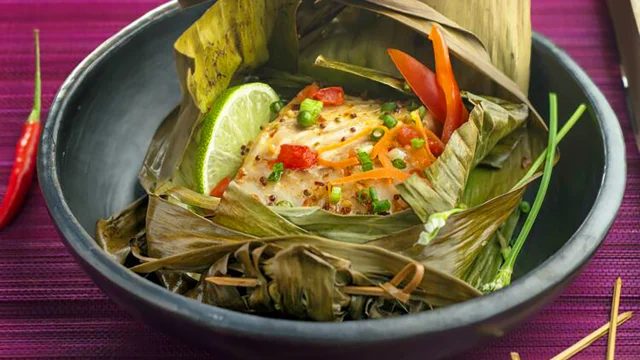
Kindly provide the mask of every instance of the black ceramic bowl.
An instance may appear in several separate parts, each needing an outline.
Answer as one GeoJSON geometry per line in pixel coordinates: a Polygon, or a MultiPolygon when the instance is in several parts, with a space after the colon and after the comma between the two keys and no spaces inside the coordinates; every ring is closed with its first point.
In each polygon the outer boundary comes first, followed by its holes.
{"type": "Polygon", "coordinates": [[[354,355],[360,358],[377,358],[386,355],[401,358],[435,358],[461,352],[487,339],[500,336],[533,314],[562,291],[578,274],[603,240],[619,208],[625,185],[625,168],[623,140],[617,119],[602,94],[580,68],[565,54],[541,36],[534,35],[530,98],[542,114],[546,114],[548,91],[558,92],[560,102],[560,118],[565,120],[580,103],[589,103],[589,111],[560,146],[562,158],[556,169],[542,212],[519,259],[513,284],[505,289],[471,301],[428,312],[397,318],[339,323],[319,323],[271,319],[239,313],[202,304],[170,292],[146,280],[107,258],[93,240],[96,219],[107,217],[120,210],[142,193],[136,178],[148,145],[157,126],[179,100],[180,94],[172,47],[174,40],[204,12],[206,6],[197,6],[183,11],[173,2],[152,11],[103,44],[77,67],[62,86],[52,106],[41,143],[38,164],[39,179],[50,212],[69,249],[92,278],[110,297],[135,316],[165,331],[206,347],[241,357],[271,355],[292,358],[354,355]]]}

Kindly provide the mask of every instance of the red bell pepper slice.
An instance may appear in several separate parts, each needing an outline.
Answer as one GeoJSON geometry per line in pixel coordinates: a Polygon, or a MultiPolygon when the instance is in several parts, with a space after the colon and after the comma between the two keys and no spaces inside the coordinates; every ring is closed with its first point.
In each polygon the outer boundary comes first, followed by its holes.
{"type": "Polygon", "coordinates": [[[438,121],[444,124],[446,117],[446,100],[445,95],[439,86],[436,75],[424,65],[416,59],[409,55],[397,49],[387,49],[388,53],[397,68],[424,105],[430,110],[438,121]]]}
{"type": "Polygon", "coordinates": [[[282,162],[284,167],[287,169],[297,169],[301,170],[310,168],[317,163],[318,158],[318,154],[310,149],[308,146],[284,144],[280,146],[280,153],[275,163],[282,162]]]}
{"type": "Polygon", "coordinates": [[[340,105],[344,104],[344,90],[340,87],[326,87],[328,88],[323,88],[319,90],[315,93],[314,98],[316,100],[322,101],[324,105],[340,105]]]}
{"type": "Polygon", "coordinates": [[[446,101],[446,118],[444,125],[442,137],[442,141],[446,144],[455,130],[460,127],[467,117],[466,110],[463,105],[459,89],[453,71],[450,59],[448,48],[440,30],[434,25],[431,30],[429,37],[433,44],[435,59],[437,81],[444,93],[446,101]]]}
{"type": "Polygon", "coordinates": [[[231,181],[231,177],[225,177],[217,183],[210,193],[211,196],[221,198],[228,187],[231,181]]]}

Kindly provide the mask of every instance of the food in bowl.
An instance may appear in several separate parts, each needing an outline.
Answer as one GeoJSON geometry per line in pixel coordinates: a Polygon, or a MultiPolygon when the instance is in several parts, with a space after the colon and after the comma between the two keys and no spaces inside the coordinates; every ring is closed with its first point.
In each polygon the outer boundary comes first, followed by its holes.
{"type": "MultiPolygon", "coordinates": [[[[97,223],[96,240],[112,258],[174,292],[208,304],[253,314],[320,321],[354,320],[402,315],[465,301],[510,284],[512,267],[541,205],[556,156],[556,144],[580,115],[579,111],[558,135],[555,96],[551,96],[550,130],[526,98],[531,30],[519,25],[510,40],[482,39],[422,2],[373,1],[366,3],[323,1],[220,1],[216,3],[175,42],[176,57],[184,100],[163,122],[152,140],[139,179],[147,194],[119,213],[97,223]],[[522,200],[526,186],[542,173],[542,185],[532,206],[522,200]],[[488,46],[510,56],[497,62],[486,50],[488,46]],[[523,213],[528,215],[517,238],[513,236],[523,213]]],[[[519,5],[508,6],[505,15],[490,20],[510,23],[527,13],[519,5]]],[[[479,32],[487,18],[469,25],[479,32]]]]}

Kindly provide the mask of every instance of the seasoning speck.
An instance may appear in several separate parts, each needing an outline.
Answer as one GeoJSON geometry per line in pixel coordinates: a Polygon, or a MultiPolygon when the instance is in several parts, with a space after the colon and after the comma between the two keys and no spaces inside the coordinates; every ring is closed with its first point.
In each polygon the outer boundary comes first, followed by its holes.
{"type": "Polygon", "coordinates": [[[358,115],[355,113],[351,113],[349,116],[353,119],[357,118],[358,115]]]}
{"type": "Polygon", "coordinates": [[[324,204],[323,209],[326,210],[330,210],[331,206],[329,203],[325,203],[327,204],[324,204]]]}
{"type": "Polygon", "coordinates": [[[341,139],[341,143],[342,142],[346,141],[346,137],[342,137],[341,139]]]}
{"type": "Polygon", "coordinates": [[[259,179],[259,180],[262,185],[265,186],[267,185],[267,181],[266,176],[265,178],[264,176],[259,179]]]}
{"type": "Polygon", "coordinates": [[[261,159],[260,155],[256,155],[255,159],[256,161],[260,161],[261,159]]]}
{"type": "Polygon", "coordinates": [[[306,188],[303,192],[304,196],[311,196],[311,192],[307,189],[306,188]]]}
{"type": "Polygon", "coordinates": [[[246,145],[242,145],[241,148],[241,150],[244,150],[248,147],[246,145]]]}
{"type": "Polygon", "coordinates": [[[399,194],[395,194],[393,197],[393,199],[397,201],[398,200],[400,200],[401,196],[399,194]]]}
{"type": "Polygon", "coordinates": [[[350,132],[355,133],[356,132],[356,128],[355,127],[351,127],[350,130],[350,132]]]}
{"type": "Polygon", "coordinates": [[[314,184],[318,186],[324,187],[326,184],[324,182],[318,181],[314,181],[314,184]]]}
{"type": "Polygon", "coordinates": [[[326,128],[326,124],[324,123],[320,123],[319,126],[321,129],[325,129],[326,128]]]}
{"type": "Polygon", "coordinates": [[[270,200],[268,201],[275,202],[276,198],[276,196],[274,195],[270,195],[268,199],[270,200]]]}

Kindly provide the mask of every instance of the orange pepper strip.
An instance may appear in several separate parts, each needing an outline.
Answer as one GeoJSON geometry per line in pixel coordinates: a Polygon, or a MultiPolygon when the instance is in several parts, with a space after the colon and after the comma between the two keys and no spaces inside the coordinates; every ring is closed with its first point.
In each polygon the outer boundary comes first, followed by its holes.
{"type": "Polygon", "coordinates": [[[380,169],[376,169],[364,172],[357,173],[346,177],[330,181],[329,184],[332,186],[365,180],[382,179],[389,178],[398,180],[403,181],[409,178],[410,174],[401,171],[393,168],[382,168],[380,169]]]}
{"type": "Polygon", "coordinates": [[[435,58],[437,80],[445,95],[447,112],[443,132],[442,141],[446,144],[455,130],[467,119],[463,119],[463,109],[462,100],[458,86],[454,76],[448,49],[443,36],[437,26],[433,26],[428,38],[432,41],[435,58]]]}
{"type": "Polygon", "coordinates": [[[354,135],[348,139],[343,142],[340,142],[320,148],[316,151],[320,154],[324,152],[336,149],[349,144],[361,138],[370,134],[370,133],[373,129],[373,127],[367,127],[360,132],[354,135]]]}
{"type": "Polygon", "coordinates": [[[394,168],[392,163],[388,156],[386,151],[383,151],[378,154],[378,158],[385,169],[386,168],[394,168]]]}
{"type": "MultiPolygon", "coordinates": [[[[411,116],[415,123],[416,128],[421,135],[424,140],[427,140],[425,129],[419,116],[419,112],[420,111],[416,110],[411,113],[411,116]]],[[[424,152],[420,150],[420,155],[424,155],[432,164],[435,160],[435,156],[431,152],[427,143],[423,148],[423,149],[427,148],[424,152]]]]}
{"type": "Polygon", "coordinates": [[[334,168],[339,169],[346,168],[352,166],[358,165],[359,163],[358,159],[353,157],[342,160],[336,161],[332,161],[326,160],[320,157],[318,159],[318,165],[326,167],[334,168]]]}

